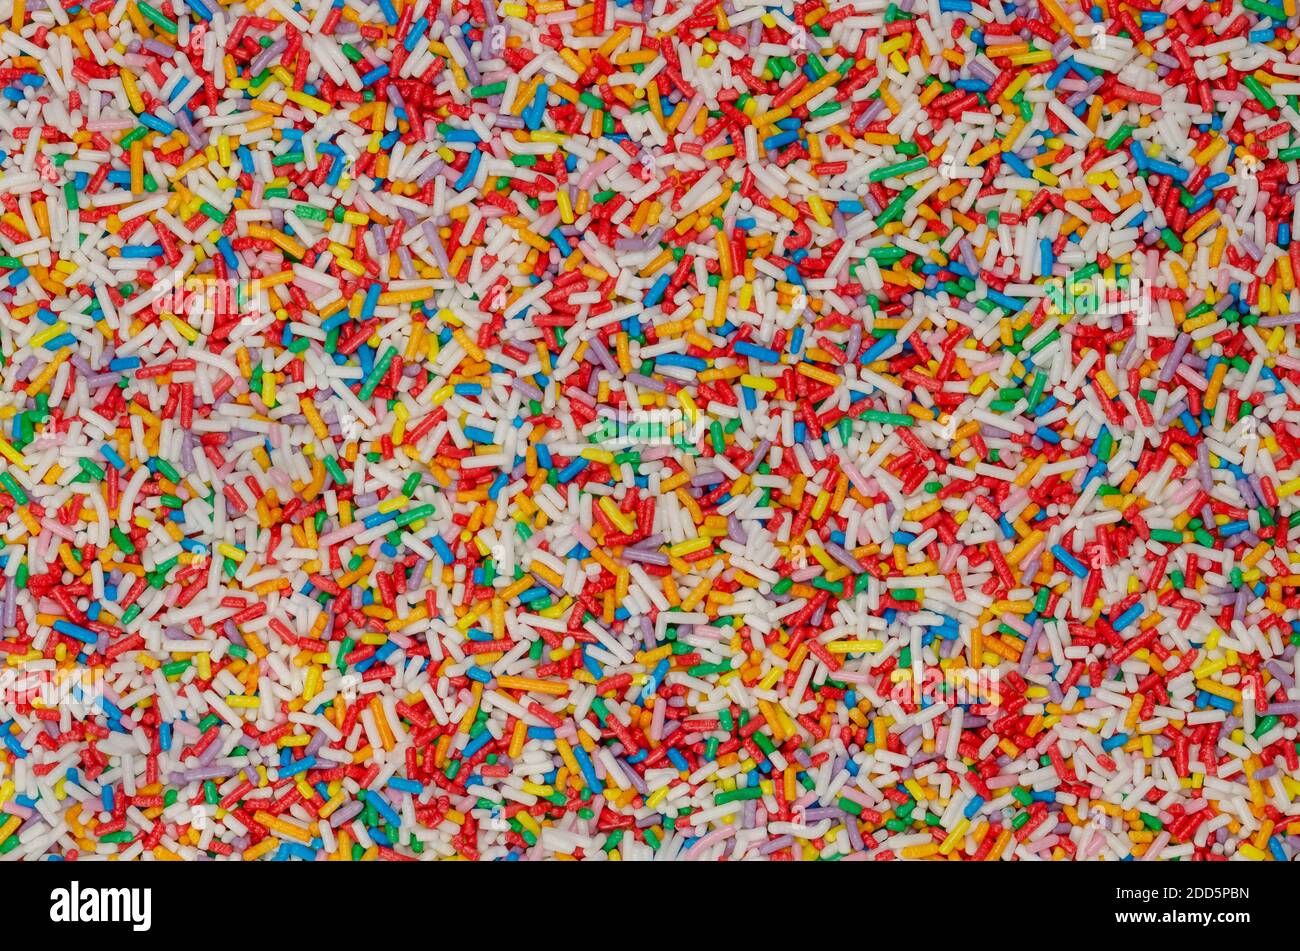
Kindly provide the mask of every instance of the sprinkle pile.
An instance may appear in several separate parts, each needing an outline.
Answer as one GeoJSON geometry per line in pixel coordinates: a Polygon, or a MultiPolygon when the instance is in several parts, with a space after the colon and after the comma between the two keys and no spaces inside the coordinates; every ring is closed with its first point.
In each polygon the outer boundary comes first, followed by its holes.
{"type": "Polygon", "coordinates": [[[1300,178],[1300,57],[1296,0],[805,0],[59,0],[12,0],[0,39],[0,850],[3,859],[377,860],[1295,859],[1300,850],[1297,647],[1300,642],[1300,246],[1293,238],[1300,178]]]}

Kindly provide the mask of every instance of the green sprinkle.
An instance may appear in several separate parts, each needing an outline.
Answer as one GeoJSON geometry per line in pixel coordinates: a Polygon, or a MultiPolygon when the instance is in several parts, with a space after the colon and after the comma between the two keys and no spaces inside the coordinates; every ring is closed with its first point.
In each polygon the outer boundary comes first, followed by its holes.
{"type": "Polygon", "coordinates": [[[929,164],[928,160],[922,155],[907,161],[877,169],[869,173],[868,181],[874,183],[881,182],[891,178],[898,177],[926,168],[929,164]]]}

